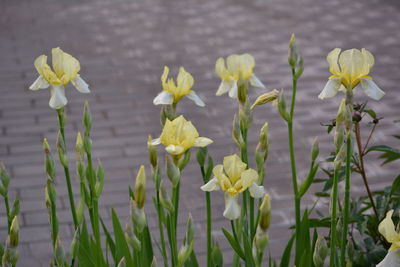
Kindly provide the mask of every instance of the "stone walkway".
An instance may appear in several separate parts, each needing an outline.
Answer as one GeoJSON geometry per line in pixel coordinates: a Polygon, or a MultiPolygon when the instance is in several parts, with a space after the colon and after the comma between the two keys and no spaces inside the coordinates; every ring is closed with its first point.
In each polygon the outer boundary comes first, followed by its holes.
{"type": "MultiPolygon", "coordinates": [[[[296,33],[299,47],[305,59],[305,73],[299,84],[295,126],[300,178],[305,176],[310,143],[314,136],[320,136],[322,156],[326,156],[332,148],[332,136],[328,136],[320,123],[331,119],[335,114],[339,99],[322,102],[316,98],[329,76],[325,55],[333,48],[367,48],[375,54],[376,62],[373,72],[376,81],[387,94],[380,103],[370,103],[384,118],[372,143],[394,144],[391,135],[399,134],[399,126],[392,123],[399,115],[400,55],[399,51],[400,31],[399,4],[394,0],[335,0],[329,1],[307,0],[242,0],[149,0],[143,1],[121,0],[78,1],[22,0],[0,2],[0,161],[5,163],[12,176],[11,193],[21,198],[20,266],[48,266],[51,253],[48,219],[44,203],[45,179],[43,169],[42,140],[46,137],[54,148],[57,128],[55,112],[48,107],[48,91],[32,92],[27,89],[37,76],[32,62],[40,54],[50,54],[51,48],[59,46],[79,59],[82,67],[81,73],[91,85],[92,94],[84,96],[68,86],[68,116],[67,139],[72,158],[76,130],[82,130],[80,119],[85,96],[89,100],[94,119],[93,136],[94,155],[101,161],[106,171],[106,183],[101,201],[103,218],[109,223],[111,205],[124,219],[128,214],[128,184],[133,185],[137,166],[147,163],[146,141],[148,133],[156,137],[161,132],[158,121],[159,107],[152,106],[152,99],[161,89],[159,80],[164,64],[176,71],[182,64],[196,79],[194,90],[208,103],[206,108],[194,107],[190,101],[182,101],[181,112],[194,123],[202,136],[211,137],[215,142],[209,149],[216,162],[220,162],[223,156],[237,151],[230,138],[232,116],[235,112],[233,101],[227,97],[214,97],[220,79],[214,73],[215,59],[233,53],[249,52],[255,56],[257,64],[255,71],[268,88],[285,88],[288,95],[290,87],[290,70],[287,64],[287,44],[292,32],[296,33]]],[[[270,123],[270,154],[265,184],[272,197],[273,215],[270,236],[271,254],[278,258],[289,235],[293,209],[285,125],[274,108],[266,106],[256,110],[250,145],[255,146],[259,129],[266,120],[270,123]]],[[[205,215],[203,194],[199,189],[202,183],[196,163],[192,160],[182,179],[182,205],[180,226],[183,231],[187,214],[192,211],[196,227],[196,246],[203,263],[205,248],[205,215]]],[[[65,248],[69,247],[71,236],[71,222],[64,180],[60,171],[58,183],[60,231],[65,248]]],[[[375,154],[367,171],[373,188],[378,189],[389,184],[398,170],[395,164],[379,168],[380,160],[375,160],[375,154]]],[[[214,233],[226,255],[226,264],[231,261],[228,246],[221,233],[221,226],[228,227],[228,221],[222,217],[223,205],[222,193],[214,193],[213,199],[214,233]]],[[[152,229],[156,229],[155,212],[149,200],[146,208],[152,229]]],[[[0,214],[1,240],[5,240],[5,215],[3,207],[0,214]]],[[[363,193],[360,177],[354,176],[354,192],[363,193]]],[[[250,92],[253,98],[263,91],[254,89],[250,92]]],[[[304,203],[309,205],[314,199],[310,196],[304,203]]],[[[149,197],[154,186],[149,182],[149,197]]],[[[364,100],[361,94],[356,99],[364,100]]]]}

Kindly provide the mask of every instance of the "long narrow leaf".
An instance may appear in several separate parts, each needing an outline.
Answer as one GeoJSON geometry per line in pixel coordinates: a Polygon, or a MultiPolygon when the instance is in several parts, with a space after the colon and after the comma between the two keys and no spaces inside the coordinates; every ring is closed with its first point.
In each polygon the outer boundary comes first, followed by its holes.
{"type": "Polygon", "coordinates": [[[240,244],[237,243],[235,239],[226,229],[222,228],[222,231],[227,239],[231,246],[240,257],[244,260],[246,259],[243,250],[240,245],[240,244]]]}

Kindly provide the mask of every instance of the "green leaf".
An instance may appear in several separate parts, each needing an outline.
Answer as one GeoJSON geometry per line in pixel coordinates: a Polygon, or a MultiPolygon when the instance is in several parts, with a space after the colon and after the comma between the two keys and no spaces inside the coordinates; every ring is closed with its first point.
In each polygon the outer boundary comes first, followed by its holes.
{"type": "Polygon", "coordinates": [[[307,191],[313,182],[314,178],[319,167],[318,163],[317,165],[311,168],[309,173],[307,177],[302,183],[299,190],[299,197],[301,198],[307,191]]]}
{"type": "Polygon", "coordinates": [[[119,263],[122,258],[125,257],[127,267],[128,266],[133,266],[133,262],[128,245],[126,241],[124,233],[117,215],[114,209],[112,207],[112,222],[114,231],[115,241],[115,263],[119,263]]]}
{"type": "Polygon", "coordinates": [[[230,244],[231,246],[240,257],[244,260],[246,260],[246,258],[242,248],[241,247],[232,235],[232,234],[227,231],[226,229],[222,228],[222,231],[225,236],[230,244]]]}
{"type": "Polygon", "coordinates": [[[246,266],[253,267],[255,267],[255,264],[252,252],[251,244],[249,240],[249,238],[246,231],[243,231],[244,235],[243,236],[243,240],[245,253],[246,261],[245,259],[246,265],[246,266]]]}
{"type": "Polygon", "coordinates": [[[194,249],[193,249],[190,255],[186,261],[184,265],[186,267],[199,267],[199,265],[194,249]]]}
{"type": "Polygon", "coordinates": [[[370,109],[366,109],[362,111],[370,115],[370,117],[372,117],[374,119],[378,118],[377,117],[377,116],[374,110],[370,109]]]}
{"type": "Polygon", "coordinates": [[[115,257],[115,244],[112,238],[103,221],[101,217],[100,216],[100,221],[104,232],[106,236],[106,241],[113,257],[114,259],[115,257]]]}
{"type": "Polygon", "coordinates": [[[291,253],[292,248],[294,240],[295,240],[295,233],[293,233],[292,236],[288,242],[286,246],[282,256],[281,258],[280,267],[287,267],[290,265],[291,253]]]}
{"type": "Polygon", "coordinates": [[[146,226],[141,234],[142,238],[141,242],[143,250],[141,250],[142,258],[142,265],[140,266],[150,266],[154,256],[153,251],[152,241],[149,229],[147,225],[146,226]]]}
{"type": "Polygon", "coordinates": [[[400,159],[400,150],[397,149],[389,146],[383,145],[376,145],[378,146],[373,146],[369,148],[366,152],[366,154],[372,151],[374,151],[383,152],[379,158],[385,159],[385,161],[381,164],[383,165],[396,160],[400,159]]]}
{"type": "Polygon", "coordinates": [[[89,237],[87,230],[85,220],[82,224],[82,229],[80,235],[79,241],[78,258],[79,266],[96,267],[95,261],[92,257],[93,254],[91,253],[89,237]]]}

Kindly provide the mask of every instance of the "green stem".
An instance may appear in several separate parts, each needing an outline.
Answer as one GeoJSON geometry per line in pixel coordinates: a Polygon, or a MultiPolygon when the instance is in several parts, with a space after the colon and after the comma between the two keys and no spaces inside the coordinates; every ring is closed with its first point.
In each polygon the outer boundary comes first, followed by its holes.
{"type": "MultiPolygon", "coordinates": [[[[211,205],[211,201],[210,192],[205,192],[206,202],[207,225],[207,267],[211,267],[211,262],[212,244],[212,220],[211,205]]],[[[204,166],[200,166],[201,172],[203,179],[204,184],[208,182],[205,173],[204,166]]]]}
{"type": "MultiPolygon", "coordinates": [[[[64,166],[64,170],[67,186],[68,193],[72,216],[73,217],[74,229],[78,229],[78,222],[76,212],[75,203],[73,193],[70,176],[69,168],[68,166],[64,166]]],[[[66,148],[65,129],[65,121],[64,108],[59,108],[61,109],[57,109],[58,120],[61,136],[66,148]]]]}
{"type": "Polygon", "coordinates": [[[295,106],[296,99],[297,85],[297,80],[295,77],[295,70],[296,69],[292,68],[292,95],[291,100],[290,115],[288,123],[287,122],[288,128],[289,150],[290,155],[291,169],[293,189],[294,195],[295,213],[296,247],[296,251],[295,262],[297,265],[299,258],[302,253],[300,253],[301,245],[300,246],[301,226],[301,199],[298,193],[297,174],[295,154],[294,148],[293,133],[293,122],[295,106]]]}
{"type": "Polygon", "coordinates": [[[158,188],[156,194],[157,206],[158,222],[158,226],[159,230],[162,253],[164,264],[165,267],[168,267],[168,264],[166,251],[164,235],[162,222],[161,221],[162,217],[161,216],[161,207],[159,195],[159,190],[158,188]]]}
{"type": "Polygon", "coordinates": [[[337,212],[338,192],[338,174],[340,167],[337,167],[334,172],[333,180],[331,206],[332,204],[331,225],[331,230],[330,255],[330,265],[328,266],[332,267],[335,266],[336,243],[337,234],[335,233],[337,232],[336,225],[337,212]]]}
{"type": "Polygon", "coordinates": [[[172,226],[171,224],[172,230],[172,238],[173,244],[171,244],[171,249],[173,250],[175,257],[175,262],[177,262],[178,249],[177,246],[177,229],[179,210],[179,205],[180,185],[180,180],[174,188],[173,186],[172,195],[172,199],[174,206],[174,211],[172,219],[172,226]]]}
{"type": "Polygon", "coordinates": [[[345,255],[347,238],[349,218],[350,204],[350,197],[351,175],[351,168],[352,146],[351,133],[350,131],[347,135],[346,152],[346,157],[345,180],[345,190],[344,203],[343,226],[341,242],[340,248],[341,246],[341,262],[343,266],[345,263],[345,255]]]}

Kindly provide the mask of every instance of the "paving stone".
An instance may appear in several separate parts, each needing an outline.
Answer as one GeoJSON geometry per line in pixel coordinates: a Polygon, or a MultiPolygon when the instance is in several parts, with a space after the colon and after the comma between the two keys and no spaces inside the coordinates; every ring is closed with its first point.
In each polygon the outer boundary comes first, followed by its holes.
{"type": "MultiPolygon", "coordinates": [[[[78,193],[79,187],[74,168],[74,145],[77,131],[83,130],[81,119],[84,99],[89,100],[93,118],[93,158],[100,160],[105,169],[106,176],[100,211],[107,225],[111,224],[110,207],[115,207],[123,222],[129,215],[127,185],[133,185],[138,166],[147,162],[146,136],[158,137],[161,132],[159,121],[159,107],[152,106],[152,100],[161,89],[160,78],[164,64],[168,65],[175,74],[180,65],[193,74],[196,82],[193,88],[208,105],[205,109],[196,107],[188,100],[182,100],[178,109],[195,124],[201,135],[213,138],[214,144],[208,148],[216,163],[221,162],[224,156],[238,151],[231,140],[232,116],[237,111],[230,97],[214,97],[220,80],[214,73],[215,59],[234,53],[253,53],[257,63],[255,72],[269,88],[285,89],[286,98],[290,97],[291,79],[287,59],[287,44],[292,32],[296,33],[298,45],[305,59],[305,71],[298,87],[295,130],[299,180],[307,174],[309,150],[314,135],[320,137],[321,158],[328,156],[333,147],[332,138],[320,124],[334,118],[340,98],[322,102],[317,97],[329,76],[325,57],[334,47],[351,48],[367,48],[373,52],[376,60],[372,75],[387,94],[381,102],[368,101],[370,105],[384,117],[371,144],[396,145],[396,140],[391,136],[399,133],[399,124],[392,124],[398,117],[400,70],[398,47],[400,41],[399,22],[400,1],[392,0],[335,0],[329,1],[307,0],[201,0],[154,0],[140,1],[84,0],[67,2],[47,0],[21,1],[3,1],[0,11],[0,29],[2,36],[0,47],[0,161],[5,163],[12,176],[11,191],[22,199],[22,209],[20,266],[48,266],[51,255],[50,236],[47,215],[43,199],[44,181],[42,143],[45,136],[54,149],[57,136],[57,120],[55,112],[48,107],[49,90],[33,92],[27,89],[37,76],[33,63],[36,57],[58,46],[77,57],[81,63],[81,74],[89,83],[93,93],[83,96],[70,86],[65,89],[69,102],[66,108],[68,119],[66,134],[74,192],[78,193]]],[[[291,232],[288,228],[293,222],[293,204],[285,125],[274,107],[264,106],[255,110],[253,128],[249,138],[250,151],[255,148],[260,127],[268,120],[270,127],[270,152],[265,183],[272,199],[273,214],[270,235],[271,255],[278,259],[291,232]]],[[[183,234],[187,215],[191,211],[196,227],[196,246],[201,264],[205,259],[205,211],[204,194],[198,189],[203,183],[193,156],[193,160],[184,172],[182,180],[182,202],[179,220],[179,229],[183,234]]],[[[222,192],[212,193],[214,222],[213,233],[224,253],[226,266],[232,262],[232,252],[220,230],[221,226],[229,229],[229,222],[222,217],[224,205],[222,192]]],[[[65,248],[69,247],[71,235],[68,196],[61,168],[57,163],[57,187],[62,238],[65,248]]],[[[398,172],[394,165],[381,166],[375,154],[368,157],[367,173],[372,189],[379,190],[390,184],[398,172]]],[[[156,231],[156,214],[149,197],[146,204],[151,229],[156,231]]],[[[354,176],[353,195],[364,194],[361,178],[354,176]]],[[[0,210],[0,238],[5,241],[4,210],[0,210]]],[[[250,89],[250,98],[255,99],[264,90],[250,89]]],[[[310,195],[305,198],[304,205],[312,205],[316,199],[310,195]]],[[[317,209],[326,210],[326,203],[319,199],[317,209]]],[[[148,197],[154,194],[154,185],[149,181],[148,197]]],[[[360,102],[366,100],[360,91],[355,96],[360,102]]],[[[160,147],[160,159],[164,153],[160,147]]]]}

